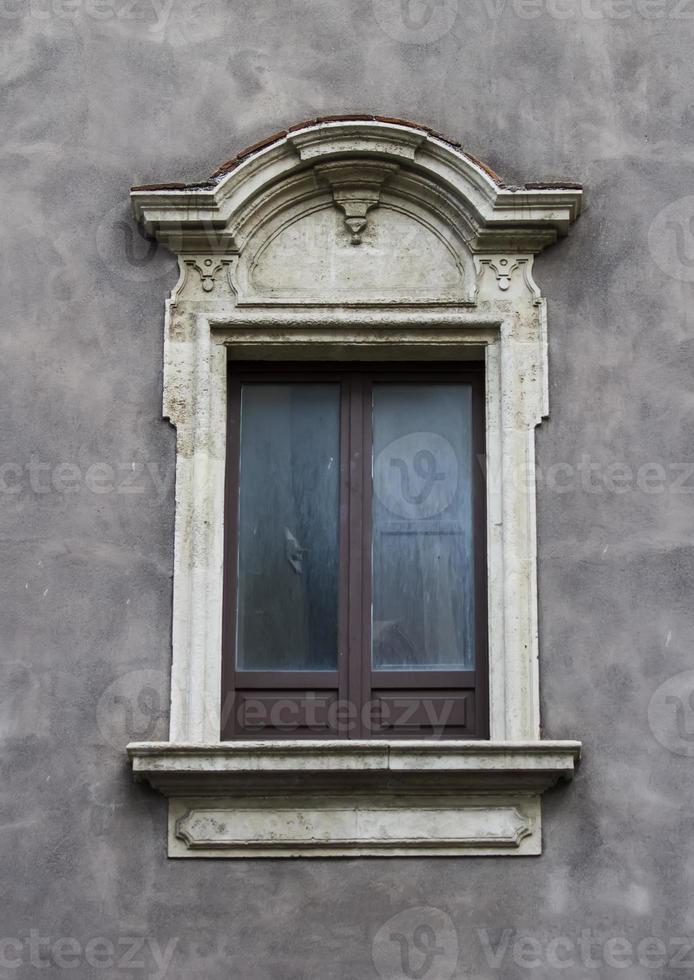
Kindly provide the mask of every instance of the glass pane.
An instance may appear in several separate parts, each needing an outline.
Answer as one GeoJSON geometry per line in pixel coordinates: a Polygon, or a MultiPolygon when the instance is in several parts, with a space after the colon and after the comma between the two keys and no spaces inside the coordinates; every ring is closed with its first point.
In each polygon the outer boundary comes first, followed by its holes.
{"type": "Polygon", "coordinates": [[[340,385],[336,384],[283,383],[275,384],[249,384],[242,386],[237,617],[237,668],[244,670],[335,670],[337,665],[337,624],[338,608],[340,385]]]}
{"type": "Polygon", "coordinates": [[[376,670],[474,669],[474,581],[472,499],[471,386],[463,384],[378,384],[373,387],[373,547],[372,663],[376,670]]]}

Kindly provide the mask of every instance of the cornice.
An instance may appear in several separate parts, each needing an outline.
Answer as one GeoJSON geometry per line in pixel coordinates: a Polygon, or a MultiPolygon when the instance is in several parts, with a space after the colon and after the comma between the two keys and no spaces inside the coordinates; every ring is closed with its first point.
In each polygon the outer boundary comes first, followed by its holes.
{"type": "Polygon", "coordinates": [[[531,182],[521,187],[506,187],[488,167],[452,143],[426,129],[401,122],[389,122],[373,117],[318,122],[283,132],[257,146],[219,170],[209,180],[187,185],[172,183],[134,187],[131,192],[132,212],[144,229],[176,253],[234,251],[238,244],[229,230],[251,200],[298,172],[348,157],[366,167],[379,160],[401,166],[404,175],[436,185],[466,217],[465,237],[471,252],[506,251],[537,253],[565,234],[581,212],[583,192],[579,184],[531,182]]]}

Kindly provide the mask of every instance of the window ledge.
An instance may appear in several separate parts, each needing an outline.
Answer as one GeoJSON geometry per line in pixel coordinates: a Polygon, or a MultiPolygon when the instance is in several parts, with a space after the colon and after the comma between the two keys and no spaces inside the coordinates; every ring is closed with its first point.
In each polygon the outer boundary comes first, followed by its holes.
{"type": "Polygon", "coordinates": [[[495,742],[425,741],[296,741],[249,741],[203,745],[172,743],[134,743],[128,746],[134,777],[169,797],[169,855],[173,857],[344,856],[503,854],[528,855],[541,853],[540,795],[561,780],[571,780],[582,746],[576,741],[495,742]]]}

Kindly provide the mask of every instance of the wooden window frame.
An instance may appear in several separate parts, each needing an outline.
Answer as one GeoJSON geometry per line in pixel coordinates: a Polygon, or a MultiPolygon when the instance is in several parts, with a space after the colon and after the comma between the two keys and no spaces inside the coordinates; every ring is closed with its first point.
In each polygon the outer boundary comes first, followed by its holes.
{"type": "Polygon", "coordinates": [[[417,365],[370,362],[325,363],[315,362],[237,362],[228,364],[226,501],[225,505],[224,593],[222,635],[221,739],[227,741],[238,739],[316,739],[442,738],[485,739],[489,737],[488,670],[486,482],[483,461],[485,453],[485,383],[483,363],[470,362],[417,365]],[[371,469],[373,441],[370,410],[372,386],[377,383],[432,383],[470,384],[472,396],[472,470],[475,606],[475,669],[470,671],[374,670],[371,666],[371,609],[372,488],[371,469]],[[340,385],[340,452],[338,660],[337,671],[239,671],[236,666],[236,635],[239,526],[241,394],[245,383],[336,383],[340,385]],[[255,711],[255,723],[243,721],[255,711]]]}

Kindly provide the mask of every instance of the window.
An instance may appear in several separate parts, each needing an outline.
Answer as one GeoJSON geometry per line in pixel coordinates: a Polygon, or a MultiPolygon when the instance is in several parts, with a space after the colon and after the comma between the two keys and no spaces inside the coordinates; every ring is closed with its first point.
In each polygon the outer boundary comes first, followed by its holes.
{"type": "Polygon", "coordinates": [[[488,737],[483,366],[469,363],[406,369],[356,363],[345,367],[241,365],[230,368],[228,393],[227,520],[222,727],[222,738],[488,737]]]}
{"type": "Polygon", "coordinates": [[[133,188],[133,212],[145,230],[179,255],[180,278],[167,302],[164,341],[164,414],[176,428],[176,487],[170,740],[128,746],[133,772],[169,798],[168,846],[171,857],[540,854],[542,793],[573,774],[581,743],[541,738],[535,508],[535,429],[548,414],[547,309],[533,276],[534,256],[566,234],[583,206],[581,186],[559,183],[507,186],[486,167],[428,129],[390,118],[333,118],[297,125],[235,156],[207,181],[133,188]]]}

